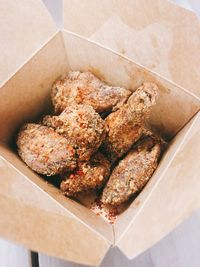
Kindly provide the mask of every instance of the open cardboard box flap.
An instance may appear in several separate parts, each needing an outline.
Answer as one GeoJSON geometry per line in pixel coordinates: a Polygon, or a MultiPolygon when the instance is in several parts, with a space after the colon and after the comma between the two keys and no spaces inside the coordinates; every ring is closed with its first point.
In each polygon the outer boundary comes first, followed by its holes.
{"type": "Polygon", "coordinates": [[[38,251],[67,260],[92,265],[98,265],[113,242],[113,237],[112,226],[106,223],[103,219],[99,219],[96,215],[83,206],[59,193],[58,189],[43,180],[36,174],[29,169],[19,158],[12,144],[15,138],[16,130],[26,121],[33,121],[44,113],[49,111],[50,103],[50,89],[53,82],[61,75],[67,72],[69,68],[61,33],[57,33],[56,35],[36,52],[31,59],[22,66],[0,89],[0,155],[0,205],[1,209],[0,222],[0,236],[22,244],[32,250],[38,251]],[[91,253],[91,244],[95,243],[95,249],[91,253]]]}
{"type": "MultiPolygon", "coordinates": [[[[57,33],[53,23],[41,2],[36,0],[29,2],[8,0],[0,10],[4,16],[6,8],[12,10],[17,21],[16,25],[9,15],[5,20],[8,25],[4,25],[2,31],[4,37],[2,43],[4,53],[1,54],[0,70],[2,69],[0,96],[0,167],[1,171],[0,202],[1,209],[0,226],[0,235],[25,245],[31,249],[39,251],[68,260],[91,265],[98,265],[111,245],[117,245],[130,259],[163,237],[196,208],[200,206],[198,172],[198,161],[200,146],[198,135],[200,128],[199,114],[195,116],[200,106],[199,98],[188,92],[191,88],[186,87],[182,88],[153,73],[130,60],[83,38],[70,33],[65,30],[57,33]],[[123,214],[121,214],[113,227],[95,215],[85,207],[72,200],[63,197],[56,188],[47,183],[26,167],[18,157],[10,144],[16,131],[22,123],[36,119],[50,108],[50,96],[49,91],[54,80],[71,69],[89,70],[110,84],[122,86],[135,90],[143,81],[152,81],[159,85],[160,93],[159,100],[150,117],[149,126],[167,138],[175,137],[152,179],[138,197],[123,214]],[[27,38],[28,42],[24,44],[22,37],[23,31],[27,38]],[[191,123],[187,122],[195,115],[191,123]],[[19,15],[15,11],[20,9],[19,15]]],[[[93,9],[98,1],[75,1],[71,7],[80,2],[80,9],[89,3],[93,9]]],[[[111,1],[102,1],[102,9],[106,8],[108,13],[111,1]]],[[[82,14],[79,19],[74,17],[74,25],[81,22],[82,14]]],[[[164,64],[164,60],[158,52],[160,62],[164,64]]],[[[117,7],[120,1],[114,1],[117,7]]],[[[176,65],[177,74],[180,66],[176,65]]],[[[187,59],[189,63],[193,64],[192,60],[187,59]]],[[[104,15],[103,9],[100,17],[104,15]]],[[[90,16],[85,12],[86,18],[90,16]]],[[[128,5],[135,3],[131,1],[128,5]]],[[[135,1],[139,7],[139,2],[135,1]]],[[[138,18],[138,23],[142,20],[138,18]]]]}
{"type": "Polygon", "coordinates": [[[116,245],[122,250],[127,257],[131,259],[154,244],[187,218],[192,214],[192,212],[200,207],[200,200],[199,193],[200,189],[199,174],[199,168],[198,163],[200,160],[200,155],[199,151],[200,147],[200,112],[193,119],[174,139],[168,151],[161,161],[158,169],[155,173],[152,180],[148,184],[145,189],[131,205],[126,216],[123,220],[117,222],[115,226],[116,245]],[[120,229],[124,227],[128,223],[127,230],[120,234],[120,229]],[[175,153],[172,152],[174,149],[175,153]]]}
{"type": "Polygon", "coordinates": [[[200,25],[199,18],[192,12],[178,6],[167,0],[108,0],[89,0],[77,0],[72,3],[70,0],[63,0],[63,12],[64,28],[97,42],[125,56],[155,72],[200,96],[200,63],[200,25]]]}
{"type": "Polygon", "coordinates": [[[10,0],[6,1],[0,1],[0,32],[1,36],[0,47],[1,54],[0,59],[0,86],[4,83],[38,50],[57,30],[53,21],[51,17],[46,8],[41,0],[32,0],[28,1],[24,0],[17,0],[15,1],[10,0]]]}

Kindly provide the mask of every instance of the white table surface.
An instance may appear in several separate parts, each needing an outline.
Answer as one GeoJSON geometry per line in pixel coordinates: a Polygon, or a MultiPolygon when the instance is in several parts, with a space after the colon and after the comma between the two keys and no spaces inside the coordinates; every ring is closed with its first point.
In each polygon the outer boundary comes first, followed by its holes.
{"type": "MultiPolygon", "coordinates": [[[[104,259],[100,267],[200,267],[200,209],[189,219],[184,222],[167,236],[155,245],[134,259],[129,261],[118,249],[111,249],[104,259]]],[[[24,248],[4,240],[0,240],[0,267],[81,267],[82,265],[67,262],[41,254],[34,254],[24,248]]],[[[58,26],[62,26],[61,11],[61,0],[43,0],[56,22],[58,26]]],[[[200,16],[200,0],[172,0],[176,3],[194,11],[200,16]]]]}

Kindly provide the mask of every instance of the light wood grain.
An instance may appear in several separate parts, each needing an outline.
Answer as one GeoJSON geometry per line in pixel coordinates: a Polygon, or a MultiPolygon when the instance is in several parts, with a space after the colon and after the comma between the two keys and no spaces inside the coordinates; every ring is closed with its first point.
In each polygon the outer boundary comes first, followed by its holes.
{"type": "Polygon", "coordinates": [[[14,244],[10,242],[4,240],[0,240],[0,267],[33,267],[35,266],[31,266],[31,255],[30,251],[20,246],[14,244]]]}

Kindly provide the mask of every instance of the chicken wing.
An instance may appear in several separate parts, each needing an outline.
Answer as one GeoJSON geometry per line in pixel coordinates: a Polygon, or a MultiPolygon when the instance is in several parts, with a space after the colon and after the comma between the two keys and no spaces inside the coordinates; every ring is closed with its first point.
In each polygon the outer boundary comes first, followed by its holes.
{"type": "Polygon", "coordinates": [[[75,151],[66,138],[63,137],[57,133],[52,129],[38,124],[30,123],[22,127],[18,135],[17,140],[18,152],[23,161],[33,170],[40,174],[49,175],[54,175],[59,173],[64,170],[72,170],[77,166],[75,151]]]}
{"type": "Polygon", "coordinates": [[[121,204],[127,200],[135,193],[141,190],[145,185],[151,177],[153,173],[157,167],[161,149],[161,143],[155,143],[155,140],[149,137],[147,137],[127,154],[127,156],[119,162],[119,163],[114,169],[103,191],[102,197],[101,201],[105,204],[116,206],[121,204]]]}
{"type": "Polygon", "coordinates": [[[106,125],[106,136],[104,142],[103,140],[102,148],[109,160],[113,162],[118,158],[119,158],[130,149],[131,146],[141,137],[143,130],[145,120],[148,116],[150,109],[156,102],[157,92],[158,90],[156,85],[152,83],[145,83],[137,89],[129,98],[126,104],[125,104],[120,108],[116,111],[112,113],[105,119],[106,125]]]}
{"type": "Polygon", "coordinates": [[[61,177],[64,179],[61,183],[60,187],[64,194],[68,196],[72,196],[76,195],[76,193],[93,189],[101,188],[104,185],[108,178],[110,171],[110,164],[108,160],[99,152],[95,153],[89,162],[79,162],[77,169],[74,172],[62,175],[61,177]]]}
{"type": "Polygon", "coordinates": [[[130,91],[124,88],[120,87],[115,87],[109,86],[100,80],[90,72],[70,71],[66,77],[62,79],[56,81],[52,88],[52,94],[51,92],[52,101],[56,113],[62,112],[68,105],[72,103],[85,104],[91,105],[98,113],[109,111],[120,107],[127,99],[131,93],[130,91]]]}
{"type": "Polygon", "coordinates": [[[48,126],[54,128],[56,132],[68,139],[68,140],[73,146],[75,148],[78,155],[78,159],[82,161],[89,160],[91,156],[98,148],[100,146],[105,135],[104,122],[100,116],[92,107],[87,105],[82,105],[74,104],[65,108],[65,110],[58,116],[46,116],[43,120],[43,124],[48,126]]]}

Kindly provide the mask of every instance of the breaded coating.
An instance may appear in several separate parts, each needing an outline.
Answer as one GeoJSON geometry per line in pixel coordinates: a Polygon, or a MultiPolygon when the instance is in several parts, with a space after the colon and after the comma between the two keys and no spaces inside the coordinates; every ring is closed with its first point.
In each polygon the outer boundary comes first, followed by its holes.
{"type": "Polygon", "coordinates": [[[105,124],[103,120],[100,116],[92,107],[87,105],[82,105],[74,104],[65,108],[65,110],[58,116],[46,116],[43,120],[43,124],[54,128],[56,132],[64,136],[76,149],[78,156],[79,160],[83,161],[85,160],[89,160],[92,154],[97,151],[97,150],[101,144],[103,139],[105,135],[105,130],[104,126],[105,124]]]}
{"type": "Polygon", "coordinates": [[[102,199],[101,199],[104,204],[108,204],[116,206],[121,204],[127,200],[135,193],[142,189],[148,181],[157,167],[161,149],[161,143],[155,143],[155,140],[149,137],[148,137],[145,139],[129,152],[125,158],[119,162],[119,163],[114,169],[103,191],[102,199]]]}
{"type": "Polygon", "coordinates": [[[119,108],[127,99],[130,96],[131,92],[125,88],[108,86],[91,73],[90,72],[70,71],[66,77],[55,82],[52,88],[52,94],[51,92],[52,101],[56,113],[62,112],[66,107],[72,103],[85,104],[91,105],[98,113],[109,111],[119,108]]]}
{"type": "Polygon", "coordinates": [[[53,175],[58,174],[64,170],[73,170],[77,165],[76,161],[75,152],[74,148],[70,145],[67,139],[57,133],[52,129],[38,124],[30,123],[23,126],[18,135],[17,140],[18,152],[23,161],[33,170],[40,174],[47,175],[53,175]]]}
{"type": "Polygon", "coordinates": [[[95,153],[89,162],[79,162],[78,167],[75,171],[70,174],[65,175],[61,176],[64,179],[61,183],[60,187],[66,196],[73,196],[77,194],[75,193],[86,191],[88,190],[101,188],[104,185],[108,178],[110,171],[110,164],[108,160],[99,152],[95,153]]]}
{"type": "Polygon", "coordinates": [[[131,95],[126,104],[116,111],[112,113],[105,119],[106,125],[106,136],[103,142],[102,148],[109,160],[113,162],[118,158],[119,158],[130,149],[133,144],[140,138],[142,134],[145,121],[149,114],[150,109],[154,104],[155,106],[158,89],[156,85],[152,83],[145,83],[141,86],[131,95]]]}
{"type": "Polygon", "coordinates": [[[160,136],[156,133],[149,129],[145,128],[143,128],[143,132],[141,137],[140,140],[142,140],[148,137],[152,139],[154,139],[152,140],[156,143],[159,143],[161,147],[161,153],[163,153],[166,149],[168,145],[168,143],[160,136]]]}

